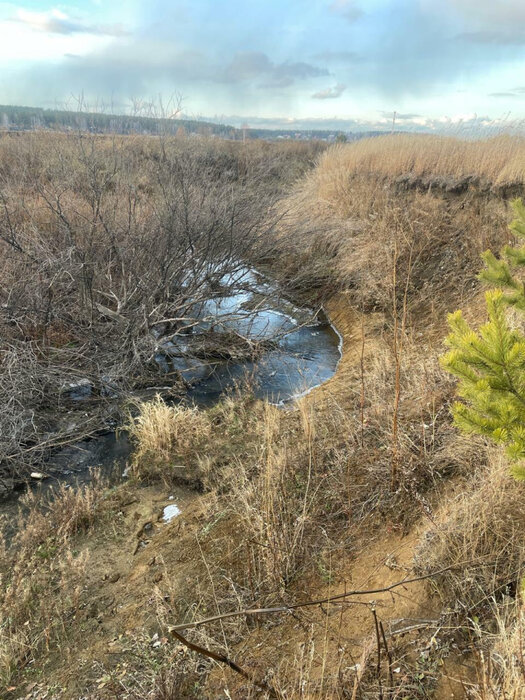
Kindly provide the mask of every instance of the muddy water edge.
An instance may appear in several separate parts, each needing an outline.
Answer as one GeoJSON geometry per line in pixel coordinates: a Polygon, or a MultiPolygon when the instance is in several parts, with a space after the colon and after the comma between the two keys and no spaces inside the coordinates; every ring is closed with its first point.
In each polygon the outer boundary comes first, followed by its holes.
{"type": "MultiPolygon", "coordinates": [[[[228,314],[228,323],[232,323],[246,335],[257,340],[278,337],[278,342],[272,342],[268,349],[255,359],[236,361],[227,359],[207,365],[193,358],[189,360],[177,347],[168,347],[158,362],[172,363],[172,367],[164,367],[167,372],[172,368],[187,371],[188,387],[184,396],[176,399],[204,410],[216,404],[225,393],[247,382],[256,397],[284,407],[333,376],[342,354],[342,338],[322,310],[314,315],[308,309],[296,307],[289,301],[281,299],[271,306],[252,312],[259,290],[254,284],[251,292],[225,297],[214,303],[214,308],[202,310],[203,316],[220,318],[223,312],[228,314]],[[231,320],[232,308],[235,313],[231,320]]],[[[5,491],[0,499],[0,511],[8,538],[16,519],[20,504],[20,496],[29,488],[40,492],[44,497],[43,501],[53,497],[54,489],[61,484],[68,488],[76,488],[91,481],[92,470],[96,468],[109,483],[116,484],[125,479],[127,463],[133,448],[125,432],[108,430],[94,436],[54,449],[42,465],[32,473],[32,477],[26,481],[20,481],[11,492],[5,491]]],[[[268,285],[264,277],[257,278],[257,285],[268,285]]],[[[80,402],[87,398],[82,393],[73,400],[80,402]]]]}

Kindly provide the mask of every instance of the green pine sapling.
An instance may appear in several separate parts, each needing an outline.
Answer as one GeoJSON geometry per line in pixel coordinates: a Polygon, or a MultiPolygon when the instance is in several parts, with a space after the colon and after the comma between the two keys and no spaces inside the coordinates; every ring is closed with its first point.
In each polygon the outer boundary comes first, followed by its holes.
{"type": "MultiPolygon", "coordinates": [[[[481,280],[496,287],[485,293],[489,320],[476,331],[469,326],[460,311],[450,314],[448,320],[451,331],[445,342],[451,350],[441,358],[442,367],[460,379],[457,392],[462,401],[455,402],[452,409],[455,423],[465,432],[484,435],[505,446],[512,463],[511,471],[516,479],[525,481],[525,334],[509,322],[507,310],[511,307],[525,314],[525,285],[522,279],[525,272],[525,246],[515,247],[507,245],[502,249],[499,259],[489,250],[482,255],[486,266],[479,276],[481,280]]],[[[510,228],[517,237],[525,242],[525,207],[520,198],[512,203],[515,216],[510,228]]]]}

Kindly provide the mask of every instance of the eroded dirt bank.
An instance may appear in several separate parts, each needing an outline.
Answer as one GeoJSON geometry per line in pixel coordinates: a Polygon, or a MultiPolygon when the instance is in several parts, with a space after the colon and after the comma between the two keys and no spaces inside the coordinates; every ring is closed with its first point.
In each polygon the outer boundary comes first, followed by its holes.
{"type": "MultiPolygon", "coordinates": [[[[81,584],[71,594],[75,602],[66,612],[67,633],[59,646],[25,658],[20,673],[11,680],[6,697],[67,698],[146,697],[159,678],[159,668],[171,674],[175,659],[188,683],[180,681],[185,694],[176,697],[252,697],[254,685],[224,667],[210,667],[207,660],[191,654],[183,645],[169,640],[168,625],[242,608],[254,600],[266,604],[279,598],[290,603],[322,598],[352,590],[384,589],[403,579],[414,578],[414,550],[428,519],[405,525],[395,519],[384,522],[378,530],[375,514],[350,526],[351,515],[327,550],[319,543],[278,596],[258,591],[257,546],[251,551],[256,533],[247,531],[246,522],[217,487],[205,495],[171,486],[142,486],[127,484],[111,494],[107,511],[87,534],[73,535],[70,544],[77,562],[85,557],[87,564],[81,584]],[[176,504],[181,512],[169,522],[163,522],[164,507],[176,504]],[[253,585],[252,594],[239,590],[240,581],[253,585]]],[[[406,684],[410,665],[420,663],[422,677],[412,682],[425,686],[425,673],[433,673],[435,637],[440,625],[441,603],[430,596],[426,581],[417,581],[388,592],[357,596],[344,603],[323,605],[258,619],[202,628],[191,638],[211,647],[218,633],[231,656],[256,676],[275,680],[299,672],[310,691],[305,697],[330,697],[332,683],[343,682],[349,688],[357,687],[375,663],[377,652],[374,609],[393,648],[402,639],[403,653],[396,651],[395,680],[406,684]]],[[[383,321],[380,313],[361,318],[342,293],[331,300],[326,309],[343,339],[343,357],[333,378],[307,395],[294,409],[279,412],[287,430],[294,431],[300,421],[352,405],[359,390],[359,368],[377,354],[383,321]]],[[[301,438],[309,440],[307,427],[301,438]]]]}

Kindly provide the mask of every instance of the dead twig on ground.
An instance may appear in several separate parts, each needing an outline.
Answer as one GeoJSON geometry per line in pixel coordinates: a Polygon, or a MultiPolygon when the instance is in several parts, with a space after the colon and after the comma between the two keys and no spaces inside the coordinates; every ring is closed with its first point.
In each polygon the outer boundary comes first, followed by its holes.
{"type": "Polygon", "coordinates": [[[170,628],[169,631],[172,636],[191,650],[206,657],[226,665],[234,671],[251,682],[257,687],[268,693],[270,697],[279,699],[283,697],[277,690],[267,683],[258,679],[251,673],[244,669],[227,657],[216,653],[210,650],[191,642],[173,628],[170,628]]]}

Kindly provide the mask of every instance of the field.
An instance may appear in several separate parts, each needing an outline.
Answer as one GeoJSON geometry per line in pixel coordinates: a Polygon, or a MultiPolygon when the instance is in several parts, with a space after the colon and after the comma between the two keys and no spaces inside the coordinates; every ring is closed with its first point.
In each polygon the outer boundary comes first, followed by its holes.
{"type": "MultiPolygon", "coordinates": [[[[465,142],[448,137],[391,135],[323,148],[314,144],[236,144],[204,139],[23,134],[0,138],[1,354],[0,450],[6,477],[16,481],[45,460],[42,423],[72,407],[56,401],[63,383],[85,377],[99,390],[111,377],[119,402],[156,381],[151,365],[150,327],[175,323],[170,332],[188,332],[188,296],[208,299],[219,274],[233,273],[241,261],[269,273],[288,298],[325,310],[343,338],[343,355],[334,377],[285,409],[254,399],[247,388],[202,411],[156,399],[112,410],[135,444],[127,482],[114,486],[97,477],[83,489],[62,488],[45,504],[35,491],[24,495],[15,533],[4,542],[0,566],[0,685],[6,698],[211,698],[284,698],[292,700],[461,697],[488,700],[525,698],[522,583],[524,572],[525,494],[499,448],[455,429],[450,413],[456,382],[440,368],[447,313],[460,307],[474,325],[485,320],[484,288],[477,278],[481,253],[512,241],[510,201],[524,192],[525,140],[517,136],[465,142]],[[171,496],[182,512],[167,524],[160,517],[171,496]]],[[[100,420],[100,399],[87,420],[100,420]]]]}

